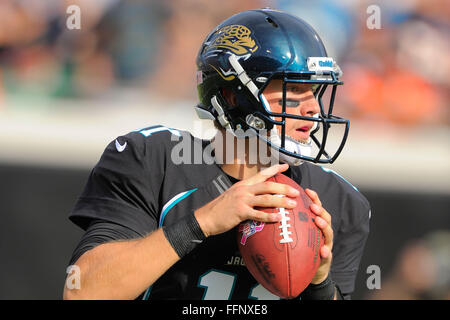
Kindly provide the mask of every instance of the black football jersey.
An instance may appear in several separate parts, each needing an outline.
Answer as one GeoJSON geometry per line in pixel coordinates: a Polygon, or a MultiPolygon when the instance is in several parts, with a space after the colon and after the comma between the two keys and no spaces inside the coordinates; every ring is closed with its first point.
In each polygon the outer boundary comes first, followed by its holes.
{"type": "MultiPolygon", "coordinates": [[[[85,188],[69,217],[77,225],[86,230],[92,220],[110,222],[133,230],[137,235],[144,236],[161,227],[171,225],[186,215],[192,215],[194,211],[217,197],[232,185],[234,180],[221,170],[220,166],[214,163],[210,142],[198,139],[186,132],[161,126],[152,126],[120,136],[109,144],[91,173],[85,188]]],[[[146,299],[280,299],[259,284],[248,271],[238,251],[236,228],[227,232],[207,238],[189,254],[174,265],[138,298],[146,299]]],[[[317,192],[324,207],[332,216],[332,227],[334,231],[334,240],[331,276],[344,294],[351,293],[369,229],[370,207],[365,197],[353,186],[331,170],[309,163],[304,163],[298,167],[290,167],[286,174],[304,188],[310,188],[317,192]]]]}

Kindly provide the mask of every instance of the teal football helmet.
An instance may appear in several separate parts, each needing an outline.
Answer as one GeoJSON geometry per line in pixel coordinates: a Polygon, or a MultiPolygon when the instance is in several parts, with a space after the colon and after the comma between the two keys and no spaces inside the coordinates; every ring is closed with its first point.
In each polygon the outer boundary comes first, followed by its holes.
{"type": "Polygon", "coordinates": [[[310,25],[298,17],[280,11],[268,9],[260,9],[241,12],[225,20],[208,35],[202,44],[197,57],[197,85],[199,100],[196,110],[200,118],[214,120],[237,137],[256,135],[280,154],[280,161],[295,165],[308,161],[316,163],[333,163],[341,152],[348,136],[349,120],[337,116],[332,113],[337,86],[344,83],[338,79],[343,74],[335,61],[329,57],[319,36],[310,25]],[[286,86],[290,83],[307,83],[313,85],[314,95],[320,107],[320,113],[310,117],[286,113],[286,86]],[[295,140],[285,134],[285,126],[287,118],[313,121],[314,125],[307,142],[295,140]],[[264,89],[274,79],[281,80],[283,93],[282,111],[277,113],[272,110],[264,95],[264,89]],[[331,126],[340,126],[342,135],[331,153],[327,149],[327,140],[331,126]],[[224,96],[224,89],[231,92],[236,96],[237,105],[230,105],[224,96]],[[328,106],[323,104],[324,94],[331,87],[328,106]]]}

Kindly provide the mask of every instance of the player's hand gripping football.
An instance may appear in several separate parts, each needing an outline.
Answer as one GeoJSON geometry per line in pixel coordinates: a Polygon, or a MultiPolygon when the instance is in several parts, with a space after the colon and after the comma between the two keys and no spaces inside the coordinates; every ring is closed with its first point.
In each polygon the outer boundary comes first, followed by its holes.
{"type": "Polygon", "coordinates": [[[310,208],[313,213],[316,214],[316,218],[314,220],[315,224],[321,229],[323,234],[325,238],[324,245],[320,248],[321,261],[320,265],[316,273],[311,282],[314,284],[318,284],[324,281],[327,277],[330,271],[331,264],[332,258],[333,236],[333,232],[331,222],[331,216],[322,206],[322,204],[316,192],[310,189],[305,189],[306,194],[310,197],[313,203],[311,204],[310,208]]]}
{"type": "Polygon", "coordinates": [[[292,198],[299,196],[299,191],[287,185],[273,182],[266,182],[266,180],[278,173],[285,171],[290,167],[286,164],[270,167],[249,178],[236,183],[219,197],[208,203],[195,211],[196,218],[203,232],[207,237],[225,232],[236,226],[241,222],[248,219],[265,222],[278,222],[281,218],[279,214],[267,213],[255,209],[255,207],[280,207],[292,209],[296,207],[296,202],[292,198]],[[275,196],[281,194],[286,195],[286,197],[275,196]]]}

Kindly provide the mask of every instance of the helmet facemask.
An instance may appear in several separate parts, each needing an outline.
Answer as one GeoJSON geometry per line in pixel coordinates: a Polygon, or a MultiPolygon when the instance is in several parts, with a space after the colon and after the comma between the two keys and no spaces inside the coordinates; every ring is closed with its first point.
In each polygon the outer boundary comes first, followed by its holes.
{"type": "Polygon", "coordinates": [[[339,155],[342,150],[347,138],[349,127],[349,121],[336,116],[332,114],[336,91],[338,85],[342,84],[342,82],[337,81],[333,75],[331,80],[306,79],[305,75],[297,73],[285,74],[281,76],[282,80],[282,99],[280,99],[281,108],[281,112],[274,112],[273,107],[271,107],[264,94],[265,85],[260,90],[259,97],[265,112],[259,114],[265,121],[273,124],[267,139],[264,135],[257,135],[262,139],[266,141],[268,145],[278,153],[280,161],[288,163],[292,165],[299,165],[304,161],[308,161],[316,163],[333,163],[339,155]],[[297,84],[295,83],[311,84],[315,86],[314,94],[320,109],[318,113],[308,116],[299,115],[298,111],[294,114],[290,112],[288,105],[291,102],[288,95],[287,88],[288,84],[297,84]],[[309,134],[307,138],[297,139],[289,135],[287,131],[287,125],[288,119],[292,119],[308,121],[309,134]],[[328,108],[325,109],[323,101],[324,96],[327,90],[331,86],[328,108]],[[329,137],[332,130],[334,141],[329,137]]]}
{"type": "MultiPolygon", "coordinates": [[[[240,65],[237,59],[231,57],[229,61],[234,60],[232,64],[241,82],[238,95],[245,95],[245,101],[253,100],[252,103],[258,105],[255,112],[249,113],[244,117],[239,118],[241,123],[232,126],[230,122],[219,121],[225,129],[229,130],[238,138],[251,137],[256,135],[266,143],[271,149],[272,156],[278,157],[280,162],[284,162],[293,165],[298,165],[305,161],[320,163],[331,163],[335,161],[344,146],[347,137],[349,126],[349,121],[338,117],[332,114],[337,86],[343,83],[337,80],[335,71],[323,71],[319,72],[320,79],[315,71],[304,72],[291,72],[275,73],[268,77],[258,77],[266,79],[264,84],[258,89],[255,83],[240,65]],[[290,113],[288,109],[289,99],[287,89],[288,84],[311,84],[314,90],[314,96],[320,108],[319,112],[311,116],[304,116],[290,113]],[[289,136],[286,131],[287,118],[313,122],[308,139],[301,141],[289,136]],[[275,112],[267,100],[264,91],[271,81],[281,80],[281,86],[282,96],[280,100],[281,112],[275,112]],[[332,153],[326,150],[326,144],[330,128],[343,127],[342,137],[332,153]],[[324,108],[323,100],[326,90],[331,85],[331,93],[329,97],[329,105],[327,109],[324,108]]],[[[213,108],[218,110],[219,119],[223,118],[226,112],[222,112],[223,109],[228,110],[235,108],[243,108],[239,106],[229,106],[222,98],[213,97],[212,102],[213,108]],[[221,105],[217,104],[220,99],[221,105]]],[[[230,117],[236,120],[236,116],[230,117]]]]}

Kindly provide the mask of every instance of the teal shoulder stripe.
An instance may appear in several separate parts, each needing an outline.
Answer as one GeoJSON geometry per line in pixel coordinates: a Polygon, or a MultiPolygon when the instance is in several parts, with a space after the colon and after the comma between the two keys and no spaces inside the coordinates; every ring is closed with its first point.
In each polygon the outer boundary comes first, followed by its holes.
{"type": "Polygon", "coordinates": [[[189,196],[190,195],[195,191],[198,189],[194,187],[194,189],[183,192],[177,195],[167,202],[163,207],[162,212],[160,218],[159,227],[161,227],[168,212],[178,203],[189,196]]]}
{"type": "Polygon", "coordinates": [[[143,296],[142,300],[148,300],[149,298],[152,287],[151,285],[145,292],[144,296],[143,296]]]}
{"type": "Polygon", "coordinates": [[[164,131],[168,131],[177,136],[181,136],[181,134],[178,130],[165,127],[166,126],[156,125],[158,126],[154,126],[138,130],[134,130],[134,132],[138,132],[145,136],[146,137],[148,137],[155,133],[164,131]]]}
{"type": "Polygon", "coordinates": [[[339,177],[352,187],[353,189],[359,192],[359,190],[343,177],[339,174],[333,170],[331,169],[320,166],[325,172],[333,173],[339,177]]]}

